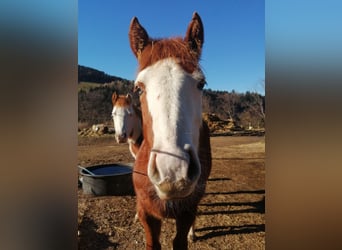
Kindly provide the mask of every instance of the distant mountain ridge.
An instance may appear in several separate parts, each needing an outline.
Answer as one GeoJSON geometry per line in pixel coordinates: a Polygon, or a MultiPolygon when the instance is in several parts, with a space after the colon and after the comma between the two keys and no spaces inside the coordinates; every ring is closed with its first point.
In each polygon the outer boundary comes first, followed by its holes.
{"type": "Polygon", "coordinates": [[[78,83],[83,82],[103,83],[108,83],[120,80],[121,81],[129,81],[127,80],[116,76],[112,76],[102,71],[97,70],[93,68],[80,65],[78,65],[78,83]]]}

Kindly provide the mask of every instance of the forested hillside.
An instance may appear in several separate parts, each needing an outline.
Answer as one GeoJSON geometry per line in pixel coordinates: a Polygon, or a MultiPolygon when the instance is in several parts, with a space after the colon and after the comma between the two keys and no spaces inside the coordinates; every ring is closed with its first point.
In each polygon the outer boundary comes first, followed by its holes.
{"type": "MultiPolygon", "coordinates": [[[[111,96],[114,91],[120,94],[132,93],[133,87],[133,82],[119,77],[111,76],[101,71],[79,65],[78,80],[79,87],[78,90],[78,121],[83,124],[87,124],[90,126],[97,123],[111,123],[111,113],[112,107],[111,100],[111,96]]],[[[257,93],[251,92],[242,93],[222,91],[216,91],[209,89],[204,89],[203,96],[203,113],[215,114],[221,120],[233,122],[235,127],[239,127],[243,129],[260,128],[264,128],[265,124],[265,97],[257,93]]],[[[138,104],[138,97],[134,95],[134,101],[138,104]]]]}
{"type": "Polygon", "coordinates": [[[111,76],[107,74],[102,71],[97,70],[92,68],[79,65],[78,66],[78,82],[84,82],[103,83],[108,83],[121,80],[122,81],[129,81],[119,77],[113,76],[111,76]]]}

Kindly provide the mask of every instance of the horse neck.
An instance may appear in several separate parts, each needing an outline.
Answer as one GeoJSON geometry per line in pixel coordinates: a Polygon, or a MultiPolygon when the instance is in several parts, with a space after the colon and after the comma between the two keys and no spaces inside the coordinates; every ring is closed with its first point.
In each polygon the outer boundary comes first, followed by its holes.
{"type": "Polygon", "coordinates": [[[133,108],[133,122],[134,126],[133,127],[133,131],[132,136],[129,136],[128,138],[130,143],[134,143],[132,144],[138,143],[140,144],[141,142],[141,141],[139,142],[139,139],[142,135],[142,122],[141,113],[134,105],[133,108]]]}

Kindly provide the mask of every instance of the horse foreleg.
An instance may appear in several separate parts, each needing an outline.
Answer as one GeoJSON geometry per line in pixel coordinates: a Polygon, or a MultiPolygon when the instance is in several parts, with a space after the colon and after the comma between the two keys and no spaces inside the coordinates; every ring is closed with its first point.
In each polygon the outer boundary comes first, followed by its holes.
{"type": "Polygon", "coordinates": [[[173,242],[173,249],[186,250],[188,245],[188,232],[190,236],[191,232],[189,230],[191,231],[191,229],[193,225],[195,220],[195,216],[194,215],[186,214],[186,215],[179,217],[176,218],[176,223],[177,233],[175,238],[173,242]]]}
{"type": "Polygon", "coordinates": [[[139,213],[139,218],[144,228],[145,233],[146,245],[146,250],[160,250],[161,246],[159,240],[161,229],[161,220],[154,217],[150,215],[143,213],[139,213]]]}

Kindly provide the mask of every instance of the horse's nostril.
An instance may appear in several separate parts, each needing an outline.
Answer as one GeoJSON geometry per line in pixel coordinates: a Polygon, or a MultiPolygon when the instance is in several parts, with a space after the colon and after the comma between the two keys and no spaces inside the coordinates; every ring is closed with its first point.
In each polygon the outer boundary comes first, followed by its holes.
{"type": "Polygon", "coordinates": [[[189,156],[189,164],[187,176],[189,179],[189,180],[193,181],[197,178],[199,177],[200,173],[200,166],[196,160],[193,150],[193,149],[190,145],[186,144],[184,147],[184,149],[188,152],[189,156]]]}
{"type": "Polygon", "coordinates": [[[189,179],[192,180],[194,180],[198,175],[198,167],[196,163],[190,153],[190,159],[189,163],[188,174],[187,174],[189,179]]]}
{"type": "Polygon", "coordinates": [[[126,133],[123,133],[119,135],[118,138],[121,139],[126,139],[127,136],[126,133]]]}

